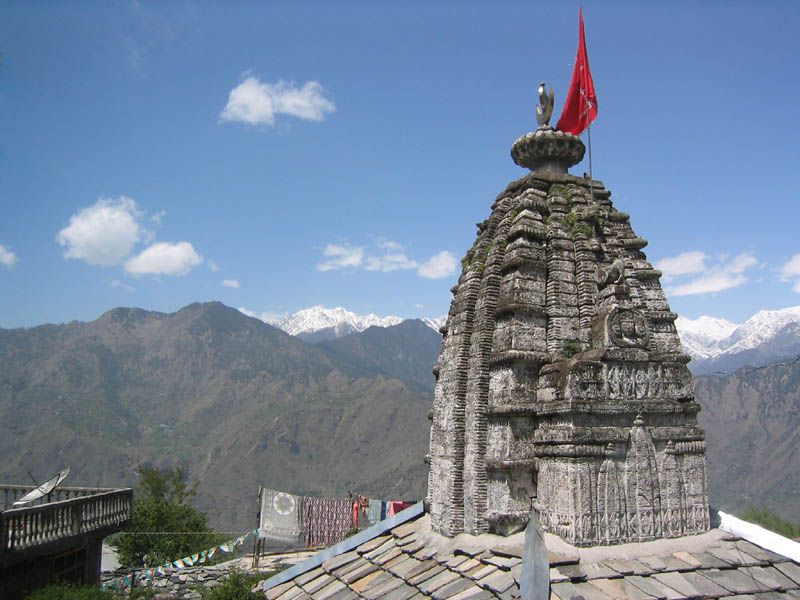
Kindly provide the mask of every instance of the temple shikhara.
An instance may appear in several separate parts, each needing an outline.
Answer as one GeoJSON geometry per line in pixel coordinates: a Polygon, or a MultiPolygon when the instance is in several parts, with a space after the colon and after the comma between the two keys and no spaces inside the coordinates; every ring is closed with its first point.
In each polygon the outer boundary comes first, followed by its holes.
{"type": "Polygon", "coordinates": [[[505,535],[524,528],[532,508],[538,511],[543,529],[577,545],[615,544],[700,533],[709,529],[709,517],[704,433],[698,425],[688,355],[684,354],[659,277],[642,250],[648,242],[634,233],[628,215],[615,209],[603,184],[568,174],[567,169],[584,158],[584,145],[578,137],[545,127],[519,138],[511,148],[514,161],[532,173],[510,184],[494,203],[490,217],[478,225],[477,239],[464,258],[462,275],[455,287],[439,362],[432,418],[428,501],[432,528],[443,535],[494,533],[505,535]]]}

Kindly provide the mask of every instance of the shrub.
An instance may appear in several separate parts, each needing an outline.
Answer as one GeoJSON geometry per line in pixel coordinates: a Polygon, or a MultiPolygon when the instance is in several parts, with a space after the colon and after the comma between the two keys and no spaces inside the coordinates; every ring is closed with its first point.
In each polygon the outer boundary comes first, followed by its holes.
{"type": "Polygon", "coordinates": [[[777,514],[764,507],[751,506],[741,515],[741,519],[758,524],[767,529],[789,538],[795,538],[800,537],[800,524],[796,524],[789,521],[785,520],[777,514]]]}
{"type": "Polygon", "coordinates": [[[200,591],[204,600],[263,600],[263,594],[256,594],[251,591],[254,586],[260,581],[266,578],[263,574],[249,574],[234,570],[218,587],[201,589],[200,591]]]}
{"type": "Polygon", "coordinates": [[[60,583],[58,584],[52,584],[44,588],[38,589],[27,596],[28,600],[116,600],[117,596],[110,591],[103,590],[96,586],[78,586],[60,583]]]}

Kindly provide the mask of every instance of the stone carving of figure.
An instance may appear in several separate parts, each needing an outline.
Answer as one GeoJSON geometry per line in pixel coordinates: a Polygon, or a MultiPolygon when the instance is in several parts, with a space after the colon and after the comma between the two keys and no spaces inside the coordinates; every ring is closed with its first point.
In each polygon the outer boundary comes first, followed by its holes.
{"type": "Polygon", "coordinates": [[[617,285],[624,283],[625,279],[625,266],[624,262],[621,258],[617,258],[611,265],[607,271],[601,271],[598,280],[599,287],[602,289],[612,284],[617,285]]]}

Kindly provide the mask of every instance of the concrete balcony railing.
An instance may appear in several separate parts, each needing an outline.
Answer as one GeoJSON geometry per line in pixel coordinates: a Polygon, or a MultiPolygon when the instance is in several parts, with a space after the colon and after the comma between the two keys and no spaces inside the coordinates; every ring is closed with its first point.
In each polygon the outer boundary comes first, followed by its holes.
{"type": "MultiPolygon", "coordinates": [[[[62,546],[67,546],[82,538],[101,538],[116,532],[129,523],[132,513],[133,489],[62,488],[50,494],[51,501],[18,508],[13,508],[0,512],[0,562],[7,564],[11,559],[24,558],[52,551],[62,546]],[[52,501],[57,494],[66,498],[62,500],[52,501]]],[[[0,499],[4,493],[20,497],[32,489],[25,486],[0,486],[0,499]]]]}

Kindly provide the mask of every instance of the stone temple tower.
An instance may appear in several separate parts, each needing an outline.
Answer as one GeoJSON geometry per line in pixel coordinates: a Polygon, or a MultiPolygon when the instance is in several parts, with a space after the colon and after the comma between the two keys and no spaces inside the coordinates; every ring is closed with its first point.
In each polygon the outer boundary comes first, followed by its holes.
{"type": "Polygon", "coordinates": [[[495,200],[490,217],[478,225],[477,239],[462,261],[463,269],[453,295],[438,363],[429,454],[428,508],[433,529],[449,537],[462,532],[511,534],[525,526],[532,508],[536,508],[543,528],[576,545],[616,544],[699,533],[709,529],[709,518],[704,433],[697,423],[698,406],[693,397],[692,379],[659,276],[642,251],[648,242],[633,232],[628,215],[613,208],[608,190],[599,182],[571,175],[566,170],[582,160],[586,148],[578,137],[544,126],[514,142],[511,154],[516,163],[532,172],[509,185],[495,200]]]}

